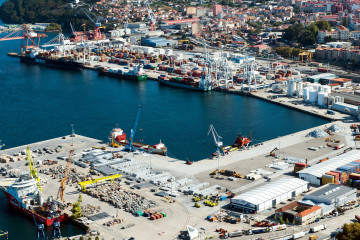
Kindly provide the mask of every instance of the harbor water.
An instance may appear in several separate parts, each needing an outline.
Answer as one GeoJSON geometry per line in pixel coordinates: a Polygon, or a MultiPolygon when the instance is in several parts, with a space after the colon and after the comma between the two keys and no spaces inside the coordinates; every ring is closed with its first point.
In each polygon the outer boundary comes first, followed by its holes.
{"type": "MultiPolygon", "coordinates": [[[[129,135],[135,119],[138,107],[141,103],[142,108],[135,141],[142,139],[145,144],[156,144],[161,140],[168,148],[169,156],[183,160],[187,158],[195,161],[209,157],[215,148],[212,136],[206,135],[210,124],[214,124],[218,134],[223,137],[224,145],[231,145],[239,132],[248,136],[252,131],[252,136],[255,142],[260,142],[299,131],[326,123],[327,121],[316,117],[253,98],[216,92],[202,93],[159,85],[157,81],[134,82],[99,76],[97,72],[89,70],[74,71],[64,70],[36,65],[22,64],[18,58],[9,57],[5,54],[11,51],[19,52],[20,40],[0,42],[0,108],[1,112],[0,125],[0,138],[8,148],[57,137],[71,134],[71,124],[74,124],[75,133],[107,141],[107,136],[116,123],[129,135]]],[[[31,219],[24,219],[7,208],[7,203],[2,193],[0,199],[0,229],[7,230],[13,235],[8,239],[31,239],[23,236],[35,236],[35,228],[31,219]]],[[[77,233],[78,228],[69,228],[69,233],[77,233]]]]}

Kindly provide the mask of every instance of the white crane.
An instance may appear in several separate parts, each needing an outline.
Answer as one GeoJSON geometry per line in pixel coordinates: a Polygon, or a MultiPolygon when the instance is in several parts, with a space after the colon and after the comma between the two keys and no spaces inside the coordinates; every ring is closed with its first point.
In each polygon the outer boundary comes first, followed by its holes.
{"type": "Polygon", "coordinates": [[[148,16],[150,23],[150,31],[154,31],[156,28],[156,18],[153,11],[150,6],[150,4],[148,0],[145,0],[144,2],[146,9],[147,7],[148,16]]]}
{"type": "Polygon", "coordinates": [[[224,153],[222,146],[223,146],[222,138],[223,137],[219,136],[214,127],[211,123],[208,133],[209,136],[210,132],[212,133],[215,145],[217,149],[216,151],[217,155],[218,165],[218,179],[219,177],[220,172],[219,165],[219,161],[220,151],[223,155],[224,153]]]}

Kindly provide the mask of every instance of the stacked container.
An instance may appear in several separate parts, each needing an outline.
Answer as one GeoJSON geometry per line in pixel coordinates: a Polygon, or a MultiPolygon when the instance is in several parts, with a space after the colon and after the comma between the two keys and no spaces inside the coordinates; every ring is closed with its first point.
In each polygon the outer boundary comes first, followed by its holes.
{"type": "Polygon", "coordinates": [[[334,177],[333,175],[329,175],[325,174],[323,175],[322,176],[322,185],[329,184],[334,184],[335,182],[334,177]]]}
{"type": "Polygon", "coordinates": [[[294,170],[295,173],[306,168],[307,166],[307,164],[303,163],[295,163],[294,170]]]}

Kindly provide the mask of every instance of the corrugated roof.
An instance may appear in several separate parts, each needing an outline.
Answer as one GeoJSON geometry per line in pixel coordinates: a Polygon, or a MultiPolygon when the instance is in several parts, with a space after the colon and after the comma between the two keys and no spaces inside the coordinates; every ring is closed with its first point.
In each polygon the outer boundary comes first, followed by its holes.
{"type": "Polygon", "coordinates": [[[360,159],[360,152],[358,151],[356,152],[348,152],[346,153],[330,159],[324,162],[320,163],[308,168],[302,170],[297,173],[300,174],[307,174],[312,175],[318,177],[320,177],[327,172],[334,170],[341,166],[346,165],[346,164],[360,159]]]}
{"type": "Polygon", "coordinates": [[[245,193],[235,196],[233,199],[246,201],[255,205],[257,205],[264,202],[275,198],[280,195],[290,192],[291,192],[300,187],[308,184],[308,182],[297,178],[291,178],[285,177],[271,183],[265,184],[253,190],[251,190],[245,193]]]}

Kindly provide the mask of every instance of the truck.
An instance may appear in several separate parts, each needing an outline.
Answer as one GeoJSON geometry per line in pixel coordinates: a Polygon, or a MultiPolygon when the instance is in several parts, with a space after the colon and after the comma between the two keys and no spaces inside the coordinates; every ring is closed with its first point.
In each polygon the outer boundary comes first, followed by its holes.
{"type": "Polygon", "coordinates": [[[304,236],[305,236],[305,232],[298,232],[300,233],[296,233],[292,235],[292,238],[293,240],[298,239],[304,236]]]}
{"type": "Polygon", "coordinates": [[[238,231],[231,232],[229,233],[225,233],[225,234],[224,238],[228,238],[237,237],[243,236],[244,234],[242,230],[238,230],[238,231]]]}
{"type": "Polygon", "coordinates": [[[318,232],[327,228],[327,225],[323,224],[324,225],[320,225],[313,227],[310,228],[310,232],[313,233],[318,232]]]}

